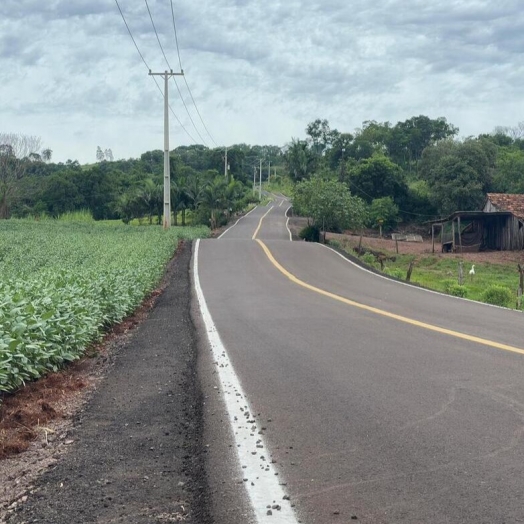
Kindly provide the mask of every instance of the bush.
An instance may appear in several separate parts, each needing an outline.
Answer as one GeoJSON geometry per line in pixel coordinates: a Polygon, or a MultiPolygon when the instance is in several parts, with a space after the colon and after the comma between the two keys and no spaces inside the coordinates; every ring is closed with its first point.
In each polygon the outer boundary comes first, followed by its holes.
{"type": "Polygon", "coordinates": [[[457,297],[466,298],[467,296],[467,288],[463,285],[461,285],[454,283],[446,287],[448,288],[445,290],[450,294],[457,297]]]}
{"type": "Polygon", "coordinates": [[[374,264],[376,260],[374,255],[372,253],[368,252],[366,252],[363,256],[362,254],[361,260],[365,263],[369,265],[373,265],[374,264]]]}
{"type": "Polygon", "coordinates": [[[320,238],[320,231],[318,227],[311,225],[309,225],[302,229],[299,233],[299,237],[304,240],[306,241],[313,242],[319,242],[320,238]]]}
{"type": "Polygon", "coordinates": [[[499,306],[507,307],[513,302],[514,298],[512,291],[508,288],[502,286],[496,285],[491,285],[482,295],[482,300],[486,303],[499,306]]]}

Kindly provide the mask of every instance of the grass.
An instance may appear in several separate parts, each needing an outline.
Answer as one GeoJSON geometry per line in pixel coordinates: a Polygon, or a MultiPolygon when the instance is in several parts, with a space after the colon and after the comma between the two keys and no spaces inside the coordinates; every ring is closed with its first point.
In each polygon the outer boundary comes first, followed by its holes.
{"type": "MultiPolygon", "coordinates": [[[[513,298],[506,304],[498,304],[516,308],[517,292],[519,285],[519,275],[515,263],[507,264],[479,263],[475,261],[475,276],[468,275],[472,263],[463,260],[463,285],[459,287],[459,260],[431,255],[405,255],[393,253],[386,254],[395,260],[385,260],[383,267],[369,252],[360,257],[363,262],[377,270],[382,271],[386,274],[405,281],[410,262],[415,261],[411,277],[411,282],[426,288],[482,302],[490,302],[487,291],[497,286],[507,289],[513,298]]],[[[343,250],[355,256],[354,247],[347,242],[343,241],[334,243],[343,250]]]]}

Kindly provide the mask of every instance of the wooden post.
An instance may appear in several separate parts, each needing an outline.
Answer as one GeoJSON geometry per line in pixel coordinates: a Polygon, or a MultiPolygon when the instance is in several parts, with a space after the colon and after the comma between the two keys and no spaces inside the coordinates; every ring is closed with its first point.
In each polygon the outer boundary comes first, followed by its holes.
{"type": "Polygon", "coordinates": [[[461,261],[459,262],[458,275],[458,283],[459,285],[463,285],[463,262],[461,261]]]}
{"type": "Polygon", "coordinates": [[[395,238],[396,248],[396,253],[399,254],[398,242],[398,238],[395,238]]]}
{"type": "Polygon", "coordinates": [[[406,281],[409,282],[411,277],[412,272],[415,262],[415,260],[411,260],[409,264],[409,265],[406,277],[406,281]]]}
{"type": "Polygon", "coordinates": [[[361,233],[359,241],[358,250],[357,252],[359,256],[361,253],[361,249],[363,233],[361,233]]]}
{"type": "MultiPolygon", "coordinates": [[[[435,228],[435,224],[432,224],[432,253],[434,253],[435,252],[434,247],[434,236],[435,228]]],[[[397,252],[398,254],[398,249],[397,252]]]]}
{"type": "Polygon", "coordinates": [[[521,309],[520,308],[522,299],[522,295],[524,290],[524,268],[520,265],[522,264],[518,264],[519,278],[518,298],[517,299],[517,308],[521,309]]]}
{"type": "Polygon", "coordinates": [[[459,245],[460,249],[460,253],[462,253],[462,249],[461,234],[461,223],[460,216],[457,217],[458,229],[459,245]]]}
{"type": "Polygon", "coordinates": [[[452,223],[452,252],[455,252],[455,222],[453,218],[452,223]]]}

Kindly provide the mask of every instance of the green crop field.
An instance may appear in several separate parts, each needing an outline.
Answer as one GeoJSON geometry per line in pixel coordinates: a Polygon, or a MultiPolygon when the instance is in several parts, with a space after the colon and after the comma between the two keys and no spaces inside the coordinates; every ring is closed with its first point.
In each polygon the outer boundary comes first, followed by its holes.
{"type": "Polygon", "coordinates": [[[107,327],[120,321],[134,310],[157,285],[163,274],[166,265],[174,253],[179,239],[201,237],[209,235],[208,228],[175,228],[165,231],[158,227],[133,227],[113,223],[10,220],[0,222],[0,391],[10,391],[25,383],[78,358],[90,343],[99,339],[107,327]]]}

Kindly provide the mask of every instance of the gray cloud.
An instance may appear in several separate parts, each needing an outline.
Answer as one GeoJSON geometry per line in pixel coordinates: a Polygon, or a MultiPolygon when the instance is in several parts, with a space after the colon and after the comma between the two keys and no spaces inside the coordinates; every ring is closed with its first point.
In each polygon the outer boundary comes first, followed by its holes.
{"type": "MultiPolygon", "coordinates": [[[[495,4],[487,0],[385,0],[373,3],[365,0],[174,0],[181,57],[188,81],[209,129],[219,131],[218,142],[282,143],[302,133],[308,121],[318,117],[330,119],[335,127],[350,131],[368,119],[397,122],[418,114],[443,116],[469,134],[488,132],[496,125],[509,125],[523,119],[524,105],[520,95],[524,71],[524,13],[516,0],[500,0],[495,4]]],[[[122,142],[122,156],[138,155],[156,141],[163,100],[132,43],[113,0],[1,0],[0,15],[0,98],[10,101],[2,111],[2,124],[12,131],[31,129],[30,134],[39,134],[59,156],[61,143],[82,160],[84,147],[90,160],[101,132],[122,142]],[[54,125],[31,128],[46,119],[54,125]],[[144,131],[136,133],[131,122],[144,131]]],[[[118,0],[148,65],[158,72],[166,68],[143,0],[118,0]]],[[[173,69],[179,68],[169,0],[148,0],[160,39],[173,69]]],[[[197,135],[172,83],[171,99],[174,111],[193,136],[197,135]]],[[[172,133],[175,144],[191,142],[173,117],[172,133]]],[[[179,88],[201,133],[205,136],[183,81],[179,88]]],[[[114,151],[120,150],[114,142],[110,144],[114,151]]]]}

